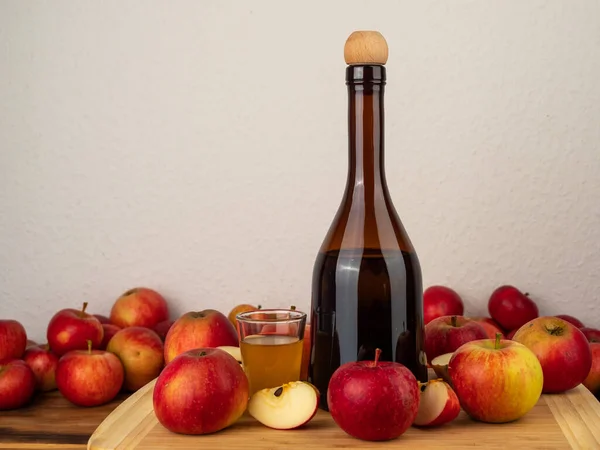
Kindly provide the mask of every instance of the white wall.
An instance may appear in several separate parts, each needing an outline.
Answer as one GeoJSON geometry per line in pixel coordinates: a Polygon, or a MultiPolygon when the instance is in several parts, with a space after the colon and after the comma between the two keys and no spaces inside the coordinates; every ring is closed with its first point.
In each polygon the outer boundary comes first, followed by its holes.
{"type": "Polygon", "coordinates": [[[1,2],[0,11],[0,316],[21,319],[34,339],[44,340],[45,326],[53,312],[89,301],[91,311],[107,313],[114,299],[130,286],[149,285],[169,297],[175,313],[212,306],[227,312],[238,301],[309,308],[312,261],[338,205],[345,182],[347,150],[343,44],[354,29],[379,29],[389,42],[386,148],[388,180],[395,204],[420,256],[426,285],[445,282],[464,295],[470,313],[485,313],[489,293],[499,284],[512,283],[531,293],[545,314],[571,313],[600,328],[600,58],[600,3],[596,1],[379,1],[376,8],[366,1],[251,1],[125,2],[1,2]]]}

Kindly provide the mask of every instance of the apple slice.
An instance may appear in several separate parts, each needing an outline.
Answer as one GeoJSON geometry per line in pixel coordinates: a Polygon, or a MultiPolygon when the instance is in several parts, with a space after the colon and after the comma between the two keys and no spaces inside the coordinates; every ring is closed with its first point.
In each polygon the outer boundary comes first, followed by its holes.
{"type": "Polygon", "coordinates": [[[449,362],[453,354],[454,353],[447,353],[434,358],[431,362],[432,369],[433,369],[437,376],[441,378],[445,381],[451,385],[451,381],[448,372],[448,368],[449,362]]]}
{"type": "Polygon", "coordinates": [[[420,400],[417,415],[412,425],[424,427],[440,426],[453,420],[457,417],[460,411],[460,404],[457,396],[449,384],[441,379],[435,379],[425,383],[420,383],[420,400]]]}
{"type": "Polygon", "coordinates": [[[242,361],[241,352],[239,347],[229,346],[218,346],[220,347],[215,347],[222,350],[226,352],[233,357],[242,365],[242,361]]]}
{"type": "Polygon", "coordinates": [[[268,427],[281,430],[287,430],[297,428],[309,422],[315,415],[318,409],[320,393],[311,383],[300,381],[286,383],[278,387],[259,390],[251,396],[248,406],[248,411],[250,415],[262,424],[268,427]]]}

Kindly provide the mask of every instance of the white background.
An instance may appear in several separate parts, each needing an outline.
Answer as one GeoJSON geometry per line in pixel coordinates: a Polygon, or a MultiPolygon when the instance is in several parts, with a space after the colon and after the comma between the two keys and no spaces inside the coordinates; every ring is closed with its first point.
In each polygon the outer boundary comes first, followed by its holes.
{"type": "Polygon", "coordinates": [[[464,297],[469,314],[485,314],[490,291],[506,282],[530,292],[544,314],[570,313],[600,328],[600,3],[596,1],[302,1],[209,1],[1,2],[0,16],[0,317],[20,319],[34,339],[45,340],[45,326],[54,312],[89,301],[91,312],[108,313],[112,302],[129,287],[144,285],[157,289],[169,299],[174,316],[192,309],[217,308],[226,313],[240,301],[308,309],[313,260],[341,199],[347,168],[346,99],[343,53],[344,40],[354,29],[377,29],[385,35],[390,47],[386,101],[386,154],[388,182],[396,206],[420,257],[426,286],[437,282],[452,286],[464,297]]]}

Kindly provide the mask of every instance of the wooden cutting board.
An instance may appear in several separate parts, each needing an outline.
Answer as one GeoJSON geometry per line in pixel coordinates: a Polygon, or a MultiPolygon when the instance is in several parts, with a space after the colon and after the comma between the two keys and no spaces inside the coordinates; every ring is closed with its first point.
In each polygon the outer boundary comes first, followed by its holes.
{"type": "Polygon", "coordinates": [[[154,414],[152,405],[153,381],[134,394],[111,413],[100,425],[88,441],[88,450],[139,450],[230,449],[278,449],[292,446],[303,449],[345,448],[360,449],[397,448],[440,449],[460,449],[476,447],[489,449],[600,449],[600,402],[582,385],[566,393],[557,395],[543,395],[536,406],[524,417],[516,422],[505,424],[486,424],[473,421],[464,412],[452,423],[433,429],[411,428],[397,440],[386,442],[365,442],[349,437],[333,421],[328,413],[321,411],[302,429],[282,431],[267,428],[245,414],[235,425],[215,434],[200,436],[187,436],[172,433],[159,424],[154,414]]]}
{"type": "Polygon", "coordinates": [[[85,449],[92,433],[105,418],[121,403],[127,398],[127,394],[121,394],[111,402],[98,407],[84,408],[76,406],[67,401],[57,390],[49,393],[37,394],[31,404],[25,407],[8,411],[0,411],[0,449],[85,449]]]}

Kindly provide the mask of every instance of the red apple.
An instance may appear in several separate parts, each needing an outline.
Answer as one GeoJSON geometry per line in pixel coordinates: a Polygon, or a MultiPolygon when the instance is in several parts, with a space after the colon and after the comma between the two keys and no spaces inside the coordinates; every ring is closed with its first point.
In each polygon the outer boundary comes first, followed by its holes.
{"type": "Polygon", "coordinates": [[[86,313],[87,303],[83,303],[83,307],[81,311],[74,309],[64,309],[57,312],[50,320],[47,330],[47,339],[51,350],[59,357],[72,350],[84,350],[88,347],[87,340],[92,341],[92,348],[99,348],[102,342],[104,332],[101,324],[97,318],[90,314],[86,313]]]}
{"type": "Polygon", "coordinates": [[[491,316],[504,330],[510,330],[517,329],[534,318],[538,317],[539,313],[537,306],[528,296],[528,294],[524,294],[514,286],[507,285],[503,285],[494,290],[489,299],[488,304],[488,309],[491,316]]]}
{"type": "Polygon", "coordinates": [[[487,317],[472,317],[471,319],[481,324],[486,332],[487,338],[491,339],[495,339],[497,333],[501,333],[501,338],[504,339],[504,333],[500,326],[492,319],[487,317]]]}
{"type": "Polygon", "coordinates": [[[110,319],[107,317],[103,315],[98,314],[94,314],[94,318],[95,317],[99,320],[101,324],[111,324],[110,319]]]}
{"type": "MultiPolygon", "coordinates": [[[[237,421],[245,411],[249,400],[249,386],[247,377],[237,361],[224,350],[213,348],[199,348],[181,353],[168,364],[158,377],[154,388],[153,397],[154,411],[159,422],[171,432],[192,435],[213,433],[228,427],[237,421]]],[[[228,325],[232,325],[225,316],[228,325]]]]}
{"type": "Polygon", "coordinates": [[[420,400],[418,412],[413,424],[414,426],[428,427],[439,426],[452,421],[459,415],[461,409],[458,397],[449,384],[440,379],[435,379],[425,383],[419,383],[420,389],[420,400]]]}
{"type": "Polygon", "coordinates": [[[381,351],[377,349],[374,361],[359,361],[345,363],[336,369],[329,381],[327,396],[328,409],[337,425],[349,435],[361,440],[378,441],[395,439],[404,433],[412,424],[418,412],[420,397],[418,382],[413,374],[404,366],[396,362],[378,361],[381,351]]]}
{"type": "Polygon", "coordinates": [[[108,344],[112,338],[117,332],[121,330],[121,328],[115,325],[111,324],[107,324],[103,323],[102,325],[104,333],[102,342],[99,348],[101,350],[106,350],[108,344]]]}
{"type": "Polygon", "coordinates": [[[35,390],[35,377],[31,369],[23,360],[15,359],[5,359],[0,362],[0,410],[8,410],[20,408],[24,406],[30,401],[34,394],[35,390]]]}
{"type": "Polygon", "coordinates": [[[590,371],[592,364],[592,357],[589,344],[585,336],[577,327],[566,321],[557,317],[545,316],[531,320],[523,326],[515,333],[513,340],[526,346],[536,355],[542,365],[544,380],[543,393],[555,393],[567,391],[582,383],[590,371]]]}
{"type": "Polygon", "coordinates": [[[301,367],[300,380],[303,381],[308,381],[308,371],[310,358],[311,344],[311,327],[310,323],[306,323],[304,331],[303,344],[303,350],[301,367]]]}
{"type": "Polygon", "coordinates": [[[584,324],[578,319],[570,315],[562,314],[554,316],[560,318],[572,324],[580,329],[584,327],[584,324]]]}
{"type": "Polygon", "coordinates": [[[586,378],[583,382],[583,385],[594,394],[596,395],[600,394],[600,343],[593,342],[595,343],[590,343],[590,348],[592,355],[592,366],[590,371],[586,378]]]}
{"type": "Polygon", "coordinates": [[[137,390],[145,385],[159,375],[164,366],[163,347],[162,341],[158,335],[154,331],[144,327],[129,327],[118,331],[108,343],[107,350],[117,355],[123,364],[125,376],[124,385],[125,389],[132,392],[137,390]]]}
{"type": "Polygon", "coordinates": [[[124,373],[123,366],[117,356],[112,353],[101,350],[92,350],[90,341],[88,341],[88,350],[77,350],[71,351],[61,357],[56,370],[56,381],[58,389],[63,396],[73,404],[86,407],[102,405],[114,399],[121,389],[124,379],[124,373]]]}
{"type": "Polygon", "coordinates": [[[514,421],[524,416],[536,405],[542,392],[543,382],[543,372],[539,361],[533,352],[518,342],[500,339],[499,334],[496,340],[486,339],[468,342],[455,351],[450,360],[448,370],[455,391],[465,412],[474,419],[490,423],[502,423],[514,421]]]}
{"type": "Polygon", "coordinates": [[[9,359],[17,359],[21,358],[25,351],[27,344],[27,337],[25,329],[21,323],[15,320],[0,320],[0,360],[9,359]]]}
{"type": "Polygon", "coordinates": [[[515,329],[510,331],[509,331],[506,336],[506,339],[511,340],[512,340],[515,334],[518,330],[519,329],[515,329]]]}
{"type": "Polygon", "coordinates": [[[262,424],[273,429],[287,430],[299,428],[309,422],[317,413],[320,396],[319,392],[312,384],[302,381],[294,381],[275,387],[262,389],[253,394],[248,405],[248,411],[250,415],[262,424]]]}
{"type": "Polygon", "coordinates": [[[36,380],[36,389],[42,392],[45,392],[57,389],[55,376],[59,358],[48,349],[44,349],[38,346],[27,349],[23,357],[23,359],[33,372],[36,380]]]}
{"type": "Polygon", "coordinates": [[[433,320],[439,317],[455,315],[460,316],[464,314],[464,305],[460,296],[453,290],[447,287],[438,285],[428,287],[423,294],[423,304],[424,324],[426,325],[433,320]]]}
{"type": "Polygon", "coordinates": [[[475,321],[462,316],[443,316],[435,319],[425,326],[425,352],[429,363],[438,356],[447,353],[452,353],[463,344],[470,341],[487,338],[487,333],[481,324],[475,321]]]}
{"type": "Polygon", "coordinates": [[[163,342],[165,342],[164,341],[169,330],[175,321],[171,320],[167,320],[161,322],[156,325],[153,329],[159,336],[163,342]]]}
{"type": "Polygon", "coordinates": [[[222,346],[239,346],[238,333],[226,316],[217,310],[209,309],[197,312],[195,311],[186,313],[176,320],[170,329],[166,337],[164,345],[164,356],[166,364],[170,363],[175,357],[186,351],[198,348],[212,348],[222,346]]]}
{"type": "Polygon", "coordinates": [[[584,327],[580,329],[584,334],[589,342],[600,342],[600,330],[587,327],[584,327]]]}
{"type": "Polygon", "coordinates": [[[127,291],[116,300],[110,312],[110,322],[122,328],[133,326],[141,326],[151,329],[159,323],[169,319],[169,312],[168,305],[163,296],[154,290],[142,287],[138,287],[127,291]]]}

